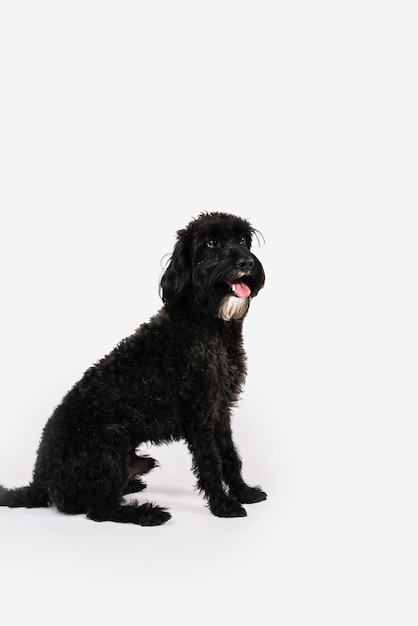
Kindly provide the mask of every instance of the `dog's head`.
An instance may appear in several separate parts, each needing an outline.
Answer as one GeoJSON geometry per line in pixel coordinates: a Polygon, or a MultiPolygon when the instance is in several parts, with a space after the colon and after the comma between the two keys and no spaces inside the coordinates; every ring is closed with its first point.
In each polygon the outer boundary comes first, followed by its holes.
{"type": "Polygon", "coordinates": [[[251,251],[252,238],[256,232],[248,222],[234,215],[217,212],[199,214],[198,218],[191,221],[187,227],[177,232],[177,241],[171,258],[161,280],[161,295],[165,304],[174,306],[182,304],[195,307],[202,311],[227,321],[234,319],[242,319],[247,313],[251,299],[255,297],[264,284],[265,278],[263,267],[258,259],[251,251]]]}

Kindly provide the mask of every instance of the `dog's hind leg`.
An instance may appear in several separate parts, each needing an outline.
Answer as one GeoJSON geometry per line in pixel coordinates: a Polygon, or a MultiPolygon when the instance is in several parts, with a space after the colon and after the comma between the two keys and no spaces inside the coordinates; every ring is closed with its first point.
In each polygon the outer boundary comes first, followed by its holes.
{"type": "MultiPolygon", "coordinates": [[[[148,526],[162,524],[172,517],[165,509],[148,503],[140,504],[135,502],[123,503],[123,496],[130,484],[130,454],[123,431],[119,432],[116,427],[111,429],[107,426],[89,431],[89,436],[82,432],[71,443],[71,450],[67,446],[65,462],[54,473],[50,490],[52,502],[63,512],[72,514],[85,513],[87,517],[95,521],[110,521],[148,526]]],[[[151,460],[139,458],[136,468],[151,469],[151,460]]]]}

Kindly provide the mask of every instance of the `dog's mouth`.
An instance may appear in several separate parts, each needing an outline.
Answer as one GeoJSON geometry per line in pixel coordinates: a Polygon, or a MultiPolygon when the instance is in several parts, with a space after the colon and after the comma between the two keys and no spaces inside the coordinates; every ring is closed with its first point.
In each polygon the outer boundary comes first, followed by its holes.
{"type": "Polygon", "coordinates": [[[247,283],[240,278],[233,283],[228,283],[231,291],[229,292],[233,295],[238,298],[248,298],[251,294],[251,290],[247,283]]]}

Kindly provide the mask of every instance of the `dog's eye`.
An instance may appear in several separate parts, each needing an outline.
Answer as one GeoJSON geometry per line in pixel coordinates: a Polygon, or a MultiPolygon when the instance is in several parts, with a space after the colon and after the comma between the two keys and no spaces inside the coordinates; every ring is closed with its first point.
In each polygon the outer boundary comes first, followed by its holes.
{"type": "Polygon", "coordinates": [[[210,247],[219,247],[219,244],[218,240],[214,239],[209,239],[207,243],[207,246],[210,247]]]}
{"type": "Polygon", "coordinates": [[[247,245],[247,241],[245,237],[243,236],[242,236],[239,242],[241,246],[242,245],[247,245]]]}

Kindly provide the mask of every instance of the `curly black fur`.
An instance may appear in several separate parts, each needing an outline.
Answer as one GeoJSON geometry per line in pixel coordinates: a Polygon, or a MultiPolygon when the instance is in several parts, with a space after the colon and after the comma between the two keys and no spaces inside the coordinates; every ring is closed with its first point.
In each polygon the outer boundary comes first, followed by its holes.
{"type": "Polygon", "coordinates": [[[204,495],[213,514],[223,517],[246,516],[242,504],[263,501],[267,496],[260,488],[247,486],[242,477],[240,457],[233,442],[230,423],[231,413],[242,389],[246,373],[246,360],[242,339],[242,323],[252,299],[264,285],[264,273],[261,263],[250,250],[254,230],[247,221],[229,214],[215,212],[202,214],[177,234],[177,241],[168,266],[161,279],[161,293],[164,305],[156,315],[85,373],[64,398],[46,424],[38,451],[32,481],[29,486],[13,489],[0,488],[0,505],[12,507],[42,507],[53,504],[61,511],[72,514],[84,513],[93,520],[155,525],[165,523],[171,516],[165,509],[151,504],[124,503],[122,495],[142,490],[146,485],[137,477],[150,471],[157,463],[154,459],[136,454],[136,449],[145,442],[156,444],[184,439],[191,453],[198,488],[204,495]]]}

